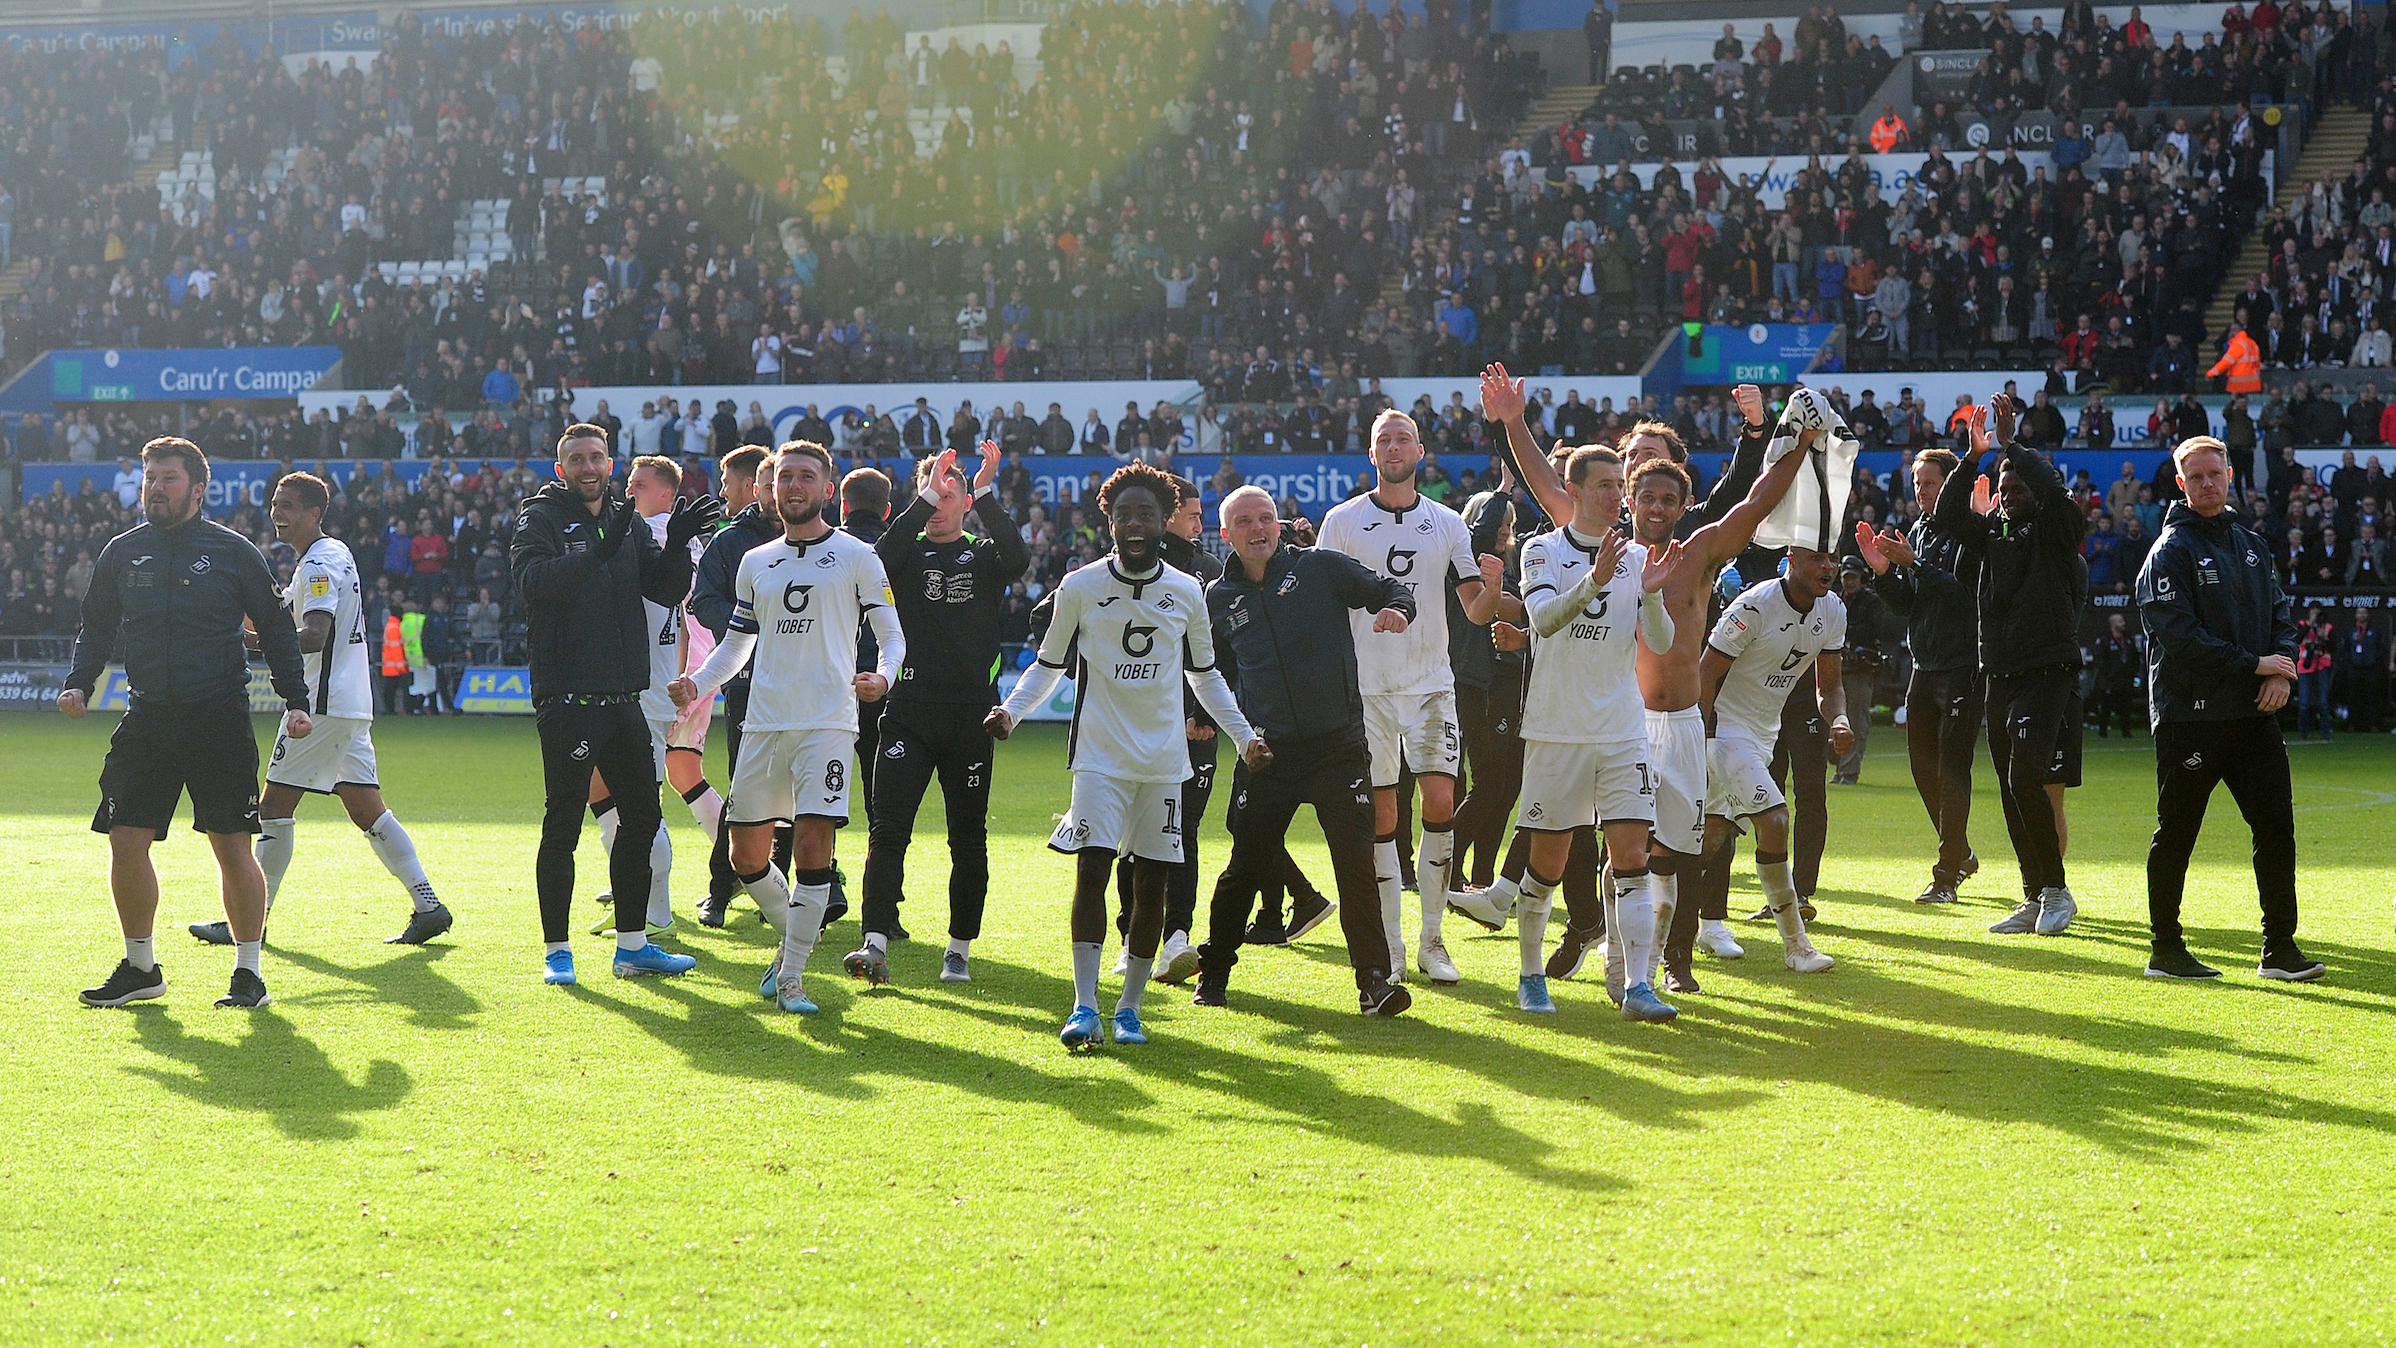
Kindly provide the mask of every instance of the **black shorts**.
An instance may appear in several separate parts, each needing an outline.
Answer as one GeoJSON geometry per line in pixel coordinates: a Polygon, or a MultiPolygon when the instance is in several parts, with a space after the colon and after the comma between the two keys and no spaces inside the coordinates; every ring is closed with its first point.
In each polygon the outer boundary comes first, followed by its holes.
{"type": "Polygon", "coordinates": [[[2068,698],[2062,719],[2047,780],[2048,784],[2076,788],[2082,784],[2082,763],[2085,722],[2085,702],[2076,692],[2068,698]]]}
{"type": "Polygon", "coordinates": [[[136,705],[123,716],[113,734],[100,779],[102,801],[90,827],[104,834],[116,827],[150,828],[164,841],[185,790],[192,796],[194,830],[212,834],[255,834],[259,832],[259,749],[246,693],[212,704],[164,707],[136,705]]]}

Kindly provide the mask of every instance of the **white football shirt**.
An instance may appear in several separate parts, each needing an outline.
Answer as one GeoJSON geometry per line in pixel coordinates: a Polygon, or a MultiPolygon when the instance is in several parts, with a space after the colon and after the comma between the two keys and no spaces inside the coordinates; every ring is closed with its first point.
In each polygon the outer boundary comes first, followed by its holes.
{"type": "Polygon", "coordinates": [[[856,675],[858,631],[866,613],[892,604],[884,568],[872,545],[838,529],[823,538],[799,545],[780,538],[745,553],[737,573],[729,631],[756,634],[750,697],[743,732],[857,728],[856,675]]]}
{"type": "Polygon", "coordinates": [[[1749,588],[1730,603],[1709,638],[1709,645],[1732,661],[1714,704],[1717,730],[1735,727],[1767,745],[1777,738],[1790,691],[1821,652],[1843,650],[1847,620],[1843,600],[1835,593],[1823,595],[1808,612],[1799,612],[1787,597],[1785,581],[1776,577],[1749,588]]]}
{"type": "MultiPolygon", "coordinates": [[[[1069,573],[1057,588],[1051,623],[1041,642],[1038,659],[1052,670],[1065,670],[1077,683],[1069,757],[1070,768],[1136,782],[1181,782],[1191,775],[1183,700],[1184,674],[1213,670],[1215,661],[1210,620],[1199,582],[1185,572],[1161,564],[1157,575],[1141,581],[1123,577],[1112,556],[1069,573]]],[[[1024,708],[1011,694],[1007,710],[1019,719],[1024,708]]],[[[1017,684],[1018,691],[1054,681],[1026,679],[1017,684]]]]}
{"type": "Polygon", "coordinates": [[[304,627],[307,613],[330,613],[332,623],[324,649],[304,655],[303,662],[313,714],[371,720],[374,710],[369,650],[363,619],[362,592],[354,560],[347,546],[330,536],[319,538],[300,560],[283,596],[296,624],[304,627]]]}
{"type": "MultiPolygon", "coordinates": [[[[1644,549],[1626,545],[1612,576],[1601,584],[1585,609],[1551,637],[1532,633],[1532,659],[1522,721],[1523,738],[1558,743],[1614,743],[1643,739],[1647,720],[1635,668],[1644,549]]],[[[1594,563],[1599,550],[1565,528],[1541,534],[1525,542],[1521,555],[1523,596],[1527,604],[1548,592],[1561,594],[1579,585],[1594,563]]]]}
{"type": "Polygon", "coordinates": [[[1404,511],[1392,510],[1364,494],[1331,508],[1318,534],[1318,545],[1351,556],[1379,575],[1405,585],[1415,596],[1418,614],[1402,635],[1374,632],[1375,613],[1353,610],[1349,615],[1358,663],[1360,692],[1367,695],[1422,694],[1453,690],[1445,593],[1452,580],[1479,578],[1468,527],[1456,512],[1423,496],[1404,511]]]}

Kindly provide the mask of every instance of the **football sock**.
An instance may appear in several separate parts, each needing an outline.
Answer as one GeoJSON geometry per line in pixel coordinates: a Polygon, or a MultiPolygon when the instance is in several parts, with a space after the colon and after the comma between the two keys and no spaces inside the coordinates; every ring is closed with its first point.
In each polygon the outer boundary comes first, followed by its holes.
{"type": "Polygon", "coordinates": [[[267,907],[270,914],[295,849],[295,818],[261,819],[259,836],[254,846],[254,855],[264,874],[267,890],[267,907]]]}
{"type": "Polygon", "coordinates": [[[650,858],[652,874],[651,887],[646,917],[649,924],[661,927],[670,925],[673,917],[670,890],[671,873],[673,856],[669,832],[661,819],[653,841],[650,858]]]}
{"type": "Polygon", "coordinates": [[[1434,825],[1425,821],[1416,863],[1421,915],[1421,940],[1426,943],[1440,940],[1449,887],[1448,871],[1452,859],[1455,837],[1451,820],[1434,825]]]}
{"type": "Polygon", "coordinates": [[[649,944],[645,931],[628,932],[618,931],[616,937],[618,951],[633,952],[644,948],[649,944]]]}
{"type": "Polygon", "coordinates": [[[952,938],[947,945],[947,953],[969,956],[971,941],[952,938]]]}
{"type": "Polygon", "coordinates": [[[869,932],[865,934],[864,943],[867,948],[887,954],[887,938],[883,933],[875,932],[869,932]]]}
{"type": "Polygon", "coordinates": [[[829,903],[832,872],[831,867],[794,871],[786,922],[782,934],[782,967],[784,977],[793,977],[804,972],[823,925],[823,915],[829,903]]]}
{"type": "Polygon", "coordinates": [[[1400,867],[1396,842],[1394,836],[1376,840],[1374,855],[1381,913],[1389,948],[1390,966],[1393,971],[1403,969],[1405,946],[1402,931],[1402,891],[1400,867]]]}
{"type": "Polygon", "coordinates": [[[1603,954],[1606,985],[1610,993],[1618,992],[1629,985],[1626,979],[1626,946],[1622,936],[1622,916],[1619,910],[1618,892],[1612,870],[1609,865],[1600,869],[1596,877],[1600,922],[1604,930],[1603,954]]]}
{"type": "Polygon", "coordinates": [[[126,961],[138,969],[146,972],[155,968],[154,937],[133,938],[128,936],[124,940],[126,961]]]}
{"type": "Polygon", "coordinates": [[[1544,975],[1544,938],[1552,905],[1553,893],[1557,882],[1545,879],[1526,867],[1520,893],[1515,909],[1522,976],[1544,975]]]}
{"type": "Polygon", "coordinates": [[[1482,892],[1484,901],[1501,909],[1510,909],[1516,904],[1521,888],[1517,881],[1500,875],[1482,892]]]}
{"type": "Polygon", "coordinates": [[[1073,942],[1071,951],[1076,1009],[1084,1007],[1095,1009],[1097,1005],[1097,988],[1104,945],[1094,942],[1073,942]]]}
{"type": "Polygon", "coordinates": [[[551,954],[570,950],[570,942],[561,941],[545,943],[545,954],[551,954]]]}
{"type": "Polygon", "coordinates": [[[1152,976],[1155,961],[1153,957],[1132,956],[1126,960],[1126,972],[1116,1011],[1130,1010],[1136,1014],[1147,986],[1152,976]]]}
{"type": "Polygon", "coordinates": [[[1787,855],[1759,852],[1756,858],[1758,875],[1778,931],[1784,942],[1805,939],[1805,928],[1798,907],[1798,898],[1792,881],[1790,864],[1787,855]]]}
{"type": "Polygon", "coordinates": [[[259,974],[263,942],[259,941],[235,941],[236,959],[236,969],[259,974]]]}
{"type": "Polygon", "coordinates": [[[597,821],[603,853],[612,855],[618,824],[618,820],[614,803],[611,798],[595,802],[590,807],[591,813],[597,821]]]}
{"type": "Polygon", "coordinates": [[[745,890],[757,903],[760,911],[772,927],[779,933],[785,928],[791,900],[790,893],[782,875],[770,864],[753,875],[742,875],[740,879],[745,890]]]}
{"type": "MultiPolygon", "coordinates": [[[[408,889],[415,912],[428,912],[438,905],[437,897],[426,876],[410,836],[391,812],[387,811],[363,832],[372,849],[385,868],[408,889]]],[[[272,889],[280,874],[270,873],[270,908],[272,889]]],[[[285,846],[285,861],[289,855],[288,839],[285,846]]],[[[263,839],[260,846],[263,863],[264,844],[263,839]]]]}
{"type": "Polygon", "coordinates": [[[1677,876],[1650,873],[1650,886],[1655,918],[1652,940],[1651,959],[1660,958],[1672,927],[1677,906],[1677,876]]]}
{"type": "Polygon", "coordinates": [[[1643,868],[1636,871],[1616,871],[1612,874],[1615,908],[1609,915],[1609,949],[1620,950],[1626,988],[1651,982],[1656,946],[1655,906],[1650,873],[1643,868]]]}
{"type": "Polygon", "coordinates": [[[682,796],[698,825],[712,845],[719,831],[725,802],[713,786],[704,778],[682,796]]]}

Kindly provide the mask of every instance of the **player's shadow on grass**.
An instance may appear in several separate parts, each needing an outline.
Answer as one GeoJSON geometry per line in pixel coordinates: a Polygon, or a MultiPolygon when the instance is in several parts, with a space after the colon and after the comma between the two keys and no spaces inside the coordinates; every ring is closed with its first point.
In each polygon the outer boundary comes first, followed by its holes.
{"type": "Polygon", "coordinates": [[[237,1043],[189,1035],[171,1014],[159,1007],[136,1015],[137,1041],[151,1052],[180,1064],[181,1068],[130,1066],[126,1069],[194,1102],[228,1112],[263,1114],[286,1136],[304,1140],[336,1141],[354,1138],[363,1130],[358,1115],[394,1107],[413,1090],[413,1080],[402,1065],[382,1058],[372,1061],[361,1080],[353,1082],[313,1043],[273,1009],[235,1013],[247,1020],[248,1033],[237,1043]]]}
{"type": "MultiPolygon", "coordinates": [[[[1008,1102],[1059,1108],[1082,1123],[1130,1135],[1166,1135],[1172,1129],[1139,1115],[1158,1102],[1133,1084],[1045,1070],[1030,1059],[1004,1057],[852,1023],[841,1014],[852,1000],[836,965],[828,969],[820,961],[808,976],[809,992],[825,1009],[813,1017],[787,1015],[754,994],[763,961],[727,960],[700,948],[688,949],[700,964],[682,979],[642,980],[641,992],[620,997],[586,982],[570,990],[578,999],[606,1009],[684,1056],[691,1067],[713,1074],[781,1083],[844,1099],[871,1100],[885,1094],[884,1078],[903,1076],[1008,1102]]],[[[1028,1011],[1012,1018],[1027,1035],[1037,1031],[1053,1038],[1053,1027],[1028,1011]]]]}
{"type": "Polygon", "coordinates": [[[294,1006],[365,1005],[394,1005],[405,1009],[410,1025],[428,1029],[449,1030],[478,1028],[476,1018],[484,1010],[483,1003],[440,972],[436,965],[453,947],[429,946],[410,950],[370,964],[349,967],[306,952],[276,946],[276,957],[301,969],[347,984],[276,1000],[294,1006]]]}
{"type": "MultiPolygon", "coordinates": [[[[1162,1075],[1177,1086],[1229,1096],[1225,1109],[1197,1117],[1246,1125],[1265,1124],[1338,1137],[1360,1145],[1432,1159],[1481,1161],[1499,1166],[1525,1181],[1579,1193],[1612,1192],[1630,1187],[1622,1177],[1560,1164],[1562,1149],[1543,1138],[1505,1125],[1481,1101],[1459,1104],[1452,1119],[1393,1098],[1350,1090],[1335,1073],[1289,1057],[1238,1052],[1210,1042],[1208,1021],[1225,1013],[1181,1006],[1181,989],[1153,984],[1144,1011],[1154,1042],[1145,1047],[1108,1049],[1105,1055],[1134,1072],[1162,1075]]],[[[1307,1033],[1334,1036],[1355,1053],[1394,1058],[1417,1058],[1427,1025],[1417,1020],[1371,1021],[1353,1013],[1291,1003],[1270,1003],[1307,1033]]],[[[1450,1045],[1467,1038],[1484,1060],[1500,1060],[1528,1074],[1549,1074],[1529,1091],[1587,1100],[1619,1083],[1577,1077],[1582,1094],[1551,1078],[1584,1065],[1498,1041],[1435,1030],[1450,1045]]],[[[1044,1005],[1062,1007],[1073,998],[1069,981],[1019,966],[992,965],[1011,1002],[1027,996],[1044,1005]]],[[[1011,1008],[972,1001],[953,1008],[959,1013],[1009,1027],[1029,1019],[1040,1036],[1025,1043],[1026,1054],[1054,1053],[1054,1013],[1021,1015],[1011,1008]]],[[[1715,1099],[1666,1090],[1649,1099],[1659,1118],[1682,1119],[1692,1109],[1725,1108],[1744,1101],[1715,1099]]]]}

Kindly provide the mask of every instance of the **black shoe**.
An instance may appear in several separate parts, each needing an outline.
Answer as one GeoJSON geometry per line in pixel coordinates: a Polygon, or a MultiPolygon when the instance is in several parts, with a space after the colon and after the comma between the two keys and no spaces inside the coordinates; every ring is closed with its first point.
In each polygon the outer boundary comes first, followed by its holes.
{"type": "Polygon", "coordinates": [[[1311,892],[1292,897],[1291,914],[1280,941],[1271,943],[1286,945],[1294,942],[1319,926],[1335,911],[1337,905],[1320,894],[1311,892]]]}
{"type": "Polygon", "coordinates": [[[826,907],[819,932],[825,931],[848,913],[848,904],[842,899],[834,898],[826,907]]]}
{"type": "Polygon", "coordinates": [[[886,934],[889,941],[894,943],[907,941],[911,939],[911,934],[894,919],[891,930],[886,934]]]}
{"type": "Polygon", "coordinates": [[[2327,970],[2325,964],[2306,956],[2291,942],[2269,947],[2264,951],[2258,970],[2259,976],[2268,980],[2288,982],[2312,981],[2323,976],[2327,970]]]}
{"type": "Polygon", "coordinates": [[[1565,980],[1574,977],[1580,970],[1591,948],[1603,936],[1599,930],[1583,930],[1567,922],[1557,949],[1549,954],[1544,966],[1546,977],[1552,980],[1565,980]]]}
{"type": "Polygon", "coordinates": [[[99,986],[82,990],[78,995],[81,1002],[92,1007],[119,1007],[134,1001],[152,999],[162,996],[166,986],[161,967],[155,966],[148,970],[139,970],[127,960],[122,960],[107,980],[99,986]]]}
{"type": "Polygon", "coordinates": [[[236,968],[232,975],[228,993],[214,1004],[219,1008],[257,1009],[270,1006],[271,998],[259,974],[248,969],[236,968]]]}
{"type": "Polygon", "coordinates": [[[1414,866],[1409,862],[1402,865],[1401,870],[1401,887],[1403,892],[1420,894],[1417,876],[1414,866]]]}
{"type": "Polygon", "coordinates": [[[1411,993],[1402,985],[1392,984],[1386,981],[1377,981],[1360,991],[1360,1013],[1366,1017],[1386,1018],[1398,1016],[1410,1008],[1412,1004],[1411,993]]]}
{"type": "Polygon", "coordinates": [[[386,940],[386,944],[421,945],[449,931],[454,922],[453,913],[437,901],[429,911],[413,913],[405,929],[399,934],[386,940]]]}
{"type": "Polygon", "coordinates": [[[1661,961],[1664,969],[1663,990],[1676,994],[1696,994],[1703,991],[1693,973],[1691,958],[1687,956],[1675,956],[1667,954],[1661,961]]]}
{"type": "Polygon", "coordinates": [[[1278,917],[1269,918],[1260,916],[1249,924],[1243,935],[1242,941],[1244,945],[1274,947],[1286,946],[1290,941],[1290,933],[1278,917]]]}
{"type": "Polygon", "coordinates": [[[1808,923],[1814,923],[1817,919],[1817,910],[1810,895],[1801,895],[1798,904],[1798,911],[1802,920],[1808,923]]]}
{"type": "Polygon", "coordinates": [[[1929,886],[1913,900],[1918,904],[1952,904],[1959,901],[1959,897],[1953,884],[1935,876],[1929,886]]]}
{"type": "Polygon", "coordinates": [[[1770,922],[1774,920],[1772,910],[1768,902],[1745,919],[1752,922],[1770,922]]]}
{"type": "Polygon", "coordinates": [[[711,894],[702,899],[698,906],[698,919],[703,926],[719,930],[725,926],[731,897],[711,894]]]}
{"type": "Polygon", "coordinates": [[[1959,867],[1955,878],[1957,885],[1972,878],[1979,871],[1981,864],[1975,853],[1968,851],[1966,859],[1959,867]]]}
{"type": "Polygon", "coordinates": [[[1193,1005],[1218,1008],[1228,1007],[1227,990],[1229,972],[1227,968],[1201,966],[1192,1000],[1193,1005]]]}
{"type": "Polygon", "coordinates": [[[212,945],[231,946],[234,942],[229,930],[229,923],[223,920],[208,922],[196,922],[189,924],[188,930],[195,939],[212,945]]]}
{"type": "Polygon", "coordinates": [[[2170,948],[2156,948],[2144,972],[2146,977],[2185,980],[2198,980],[2220,978],[2220,971],[2201,963],[2183,945],[2170,948]]]}

